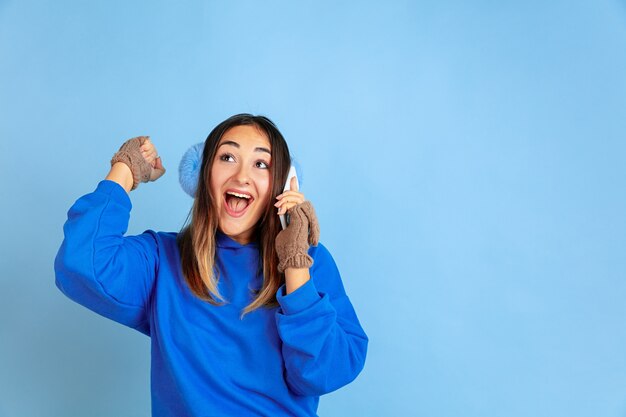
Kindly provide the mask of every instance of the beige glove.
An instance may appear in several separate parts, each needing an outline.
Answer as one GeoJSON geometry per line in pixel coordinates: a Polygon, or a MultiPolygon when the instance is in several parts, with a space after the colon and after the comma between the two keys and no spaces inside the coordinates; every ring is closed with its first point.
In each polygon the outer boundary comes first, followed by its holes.
{"type": "Polygon", "coordinates": [[[320,232],[318,221],[313,207],[308,200],[289,209],[290,221],[288,227],[280,232],[276,238],[275,245],[279,261],[278,270],[283,273],[286,268],[309,268],[313,265],[313,260],[308,254],[309,245],[317,246],[320,232]]]}
{"type": "Polygon", "coordinates": [[[133,176],[133,185],[131,189],[132,190],[136,189],[140,182],[147,182],[151,180],[151,175],[153,168],[150,163],[147,162],[141,153],[140,148],[149,137],[147,136],[140,136],[128,140],[120,147],[119,151],[115,154],[111,160],[111,166],[118,162],[124,162],[130,169],[133,176]]]}

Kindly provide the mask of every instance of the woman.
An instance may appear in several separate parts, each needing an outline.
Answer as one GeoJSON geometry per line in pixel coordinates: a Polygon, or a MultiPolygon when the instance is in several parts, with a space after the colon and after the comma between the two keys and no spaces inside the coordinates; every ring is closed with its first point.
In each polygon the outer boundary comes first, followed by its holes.
{"type": "Polygon", "coordinates": [[[151,336],[151,373],[152,415],[161,416],[315,416],[320,396],[353,381],[364,365],[368,341],[342,285],[340,275],[329,251],[317,242],[319,230],[313,208],[291,181],[293,191],[282,192],[290,163],[288,145],[274,124],[266,117],[241,114],[225,120],[210,133],[205,143],[190,223],[179,234],[149,231],[137,236],[126,236],[131,204],[128,194],[141,182],[154,181],[165,172],[155,147],[147,137],[129,139],[113,158],[111,171],[93,192],[82,197],[70,208],[64,230],[65,237],[55,261],[56,284],[67,296],[98,313],[151,336]],[[281,231],[279,216],[290,214],[289,227],[281,231]]]}

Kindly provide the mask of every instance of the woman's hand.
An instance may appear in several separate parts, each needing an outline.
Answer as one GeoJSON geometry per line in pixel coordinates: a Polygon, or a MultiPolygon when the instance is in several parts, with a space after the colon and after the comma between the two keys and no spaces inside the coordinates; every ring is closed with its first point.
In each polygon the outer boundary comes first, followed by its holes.
{"type": "Polygon", "coordinates": [[[278,209],[278,215],[282,215],[286,213],[289,209],[295,206],[304,202],[305,198],[303,194],[298,191],[298,186],[297,182],[296,177],[292,177],[290,181],[290,191],[286,191],[276,197],[278,201],[275,205],[278,209]]]}
{"type": "Polygon", "coordinates": [[[300,287],[310,279],[309,269],[313,263],[313,259],[308,255],[309,245],[317,245],[319,240],[319,227],[316,215],[312,205],[309,201],[305,201],[304,195],[298,191],[297,181],[294,176],[291,180],[291,191],[286,191],[276,197],[278,201],[275,205],[278,209],[278,215],[288,213],[290,217],[289,225],[277,235],[275,245],[279,261],[278,268],[279,272],[285,272],[285,288],[287,295],[300,287]]]}
{"type": "Polygon", "coordinates": [[[155,147],[147,136],[140,136],[128,140],[121,146],[119,150],[113,157],[111,161],[111,170],[105,179],[117,182],[128,192],[135,189],[142,182],[154,181],[159,178],[165,173],[165,169],[162,164],[161,160],[155,147]]]}
{"type": "Polygon", "coordinates": [[[140,151],[144,159],[152,168],[150,175],[150,181],[154,181],[161,177],[165,172],[165,168],[163,167],[161,158],[158,154],[157,149],[148,137],[140,147],[140,151]]]}
{"type": "Polygon", "coordinates": [[[305,201],[292,207],[287,211],[291,218],[288,227],[279,233],[276,238],[275,243],[276,250],[279,261],[278,268],[279,272],[284,272],[285,276],[286,292],[288,294],[296,290],[310,279],[309,269],[313,264],[313,259],[309,256],[308,251],[311,245],[317,245],[319,240],[319,226],[313,207],[309,201],[305,201]]]}

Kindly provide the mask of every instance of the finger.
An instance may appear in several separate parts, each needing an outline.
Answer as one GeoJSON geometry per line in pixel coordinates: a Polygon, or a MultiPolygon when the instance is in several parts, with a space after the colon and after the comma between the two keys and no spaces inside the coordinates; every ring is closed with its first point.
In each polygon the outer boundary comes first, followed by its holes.
{"type": "Polygon", "coordinates": [[[296,176],[295,176],[291,178],[290,183],[290,190],[294,191],[298,191],[298,182],[296,176]]]}
{"type": "Polygon", "coordinates": [[[283,199],[279,201],[274,204],[276,208],[277,207],[281,207],[283,204],[288,203],[288,200],[287,199],[283,199]]]}
{"type": "Polygon", "coordinates": [[[298,205],[294,203],[295,204],[289,204],[284,206],[286,207],[283,207],[284,213],[286,213],[290,211],[292,209],[298,205]]]}
{"type": "Polygon", "coordinates": [[[286,191],[281,194],[279,194],[276,198],[279,200],[283,199],[286,197],[290,196],[298,198],[303,200],[304,201],[305,199],[304,194],[301,193],[297,191],[286,191]]]}
{"type": "Polygon", "coordinates": [[[147,156],[153,159],[155,159],[157,157],[157,153],[156,149],[153,148],[147,151],[147,156]]]}
{"type": "Polygon", "coordinates": [[[284,202],[277,206],[279,214],[283,214],[287,212],[287,210],[293,205],[287,202],[284,202]]]}
{"type": "Polygon", "coordinates": [[[284,214],[290,209],[298,205],[297,203],[285,202],[279,208],[278,213],[280,214],[284,214]]]}
{"type": "Polygon", "coordinates": [[[151,181],[155,181],[164,175],[164,174],[166,170],[164,169],[153,169],[150,177],[151,181]]]}
{"type": "Polygon", "coordinates": [[[143,148],[153,148],[154,146],[154,145],[150,139],[149,137],[143,137],[146,139],[143,139],[140,146],[143,148]]]}
{"type": "Polygon", "coordinates": [[[163,176],[166,171],[167,170],[163,167],[162,162],[160,157],[157,157],[153,163],[153,168],[151,174],[151,181],[154,181],[163,176]]]}
{"type": "Polygon", "coordinates": [[[288,204],[295,205],[303,203],[305,200],[303,195],[289,195],[291,196],[286,196],[282,198],[277,202],[275,203],[275,207],[279,207],[283,205],[284,204],[288,204]]]}

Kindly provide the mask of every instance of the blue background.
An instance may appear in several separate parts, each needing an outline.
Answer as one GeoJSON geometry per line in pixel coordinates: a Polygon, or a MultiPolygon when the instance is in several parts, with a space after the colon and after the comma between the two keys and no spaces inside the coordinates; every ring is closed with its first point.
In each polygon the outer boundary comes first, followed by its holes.
{"type": "Polygon", "coordinates": [[[182,154],[226,117],[243,111],[268,115],[281,128],[303,169],[303,191],[317,208],[324,242],[337,260],[348,292],[371,341],[366,368],[354,383],[321,399],[320,416],[594,416],[626,417],[626,2],[622,1],[320,1],[4,1],[0,1],[0,163],[3,231],[0,285],[0,416],[144,416],[149,414],[149,341],[145,336],[98,316],[66,299],[54,286],[53,263],[68,208],[108,173],[110,157],[126,138],[149,133],[170,171],[156,183],[144,185],[130,195],[134,204],[129,234],[148,229],[179,230],[192,201],[179,187],[176,170],[182,154]]]}

